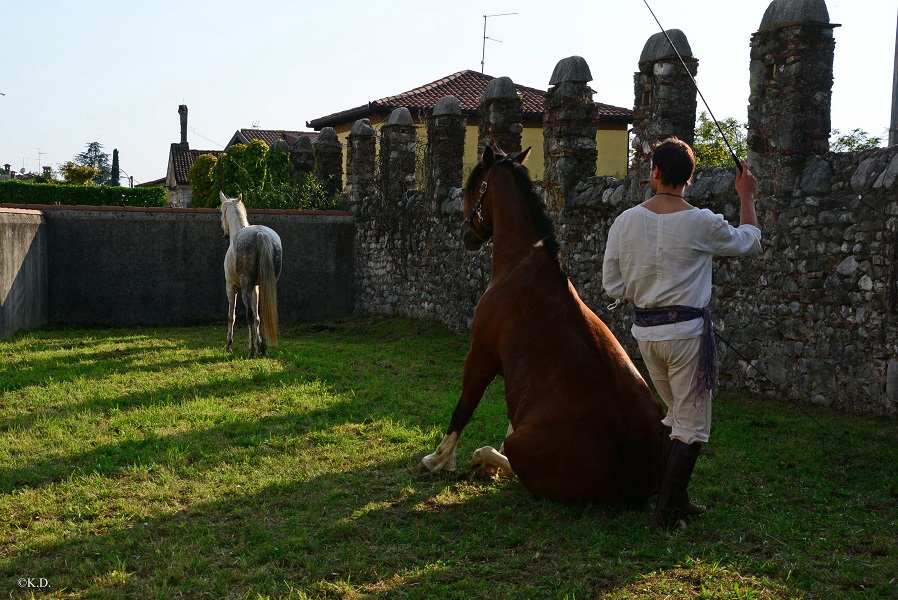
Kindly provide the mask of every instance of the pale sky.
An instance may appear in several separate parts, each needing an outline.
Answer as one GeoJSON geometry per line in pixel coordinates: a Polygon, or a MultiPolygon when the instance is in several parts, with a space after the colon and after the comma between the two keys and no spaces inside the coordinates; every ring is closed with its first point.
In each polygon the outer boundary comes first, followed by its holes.
{"type": "MultiPolygon", "coordinates": [[[[575,54],[585,58],[591,69],[596,101],[633,108],[633,77],[643,45],[659,29],[642,0],[507,0],[457,1],[259,0],[252,2],[225,0],[87,0],[0,0],[0,55],[4,58],[0,81],[0,162],[30,171],[67,162],[95,140],[110,154],[117,147],[122,171],[140,183],[165,176],[169,145],[180,140],[179,103],[189,106],[189,147],[219,150],[239,128],[306,130],[307,121],[418,87],[464,69],[480,70],[484,41],[484,15],[518,14],[487,17],[485,74],[508,77],[519,84],[545,90],[557,61],[575,54]]],[[[898,3],[886,0],[827,0],[830,19],[837,27],[832,125],[845,133],[860,127],[872,135],[886,137],[890,119],[898,3]]],[[[648,0],[664,27],[683,30],[699,63],[697,82],[716,117],[747,120],[749,44],[769,3],[765,0],[648,0]]]]}

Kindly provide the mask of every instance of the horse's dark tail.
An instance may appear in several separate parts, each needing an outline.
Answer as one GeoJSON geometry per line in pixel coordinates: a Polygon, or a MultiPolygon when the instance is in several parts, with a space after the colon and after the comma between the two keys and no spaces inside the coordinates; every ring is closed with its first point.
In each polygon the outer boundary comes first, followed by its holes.
{"type": "Polygon", "coordinates": [[[259,311],[264,335],[267,345],[276,346],[278,341],[277,286],[277,278],[275,272],[273,258],[273,248],[271,239],[266,235],[261,235],[258,249],[259,271],[258,283],[259,291],[259,311]]]}

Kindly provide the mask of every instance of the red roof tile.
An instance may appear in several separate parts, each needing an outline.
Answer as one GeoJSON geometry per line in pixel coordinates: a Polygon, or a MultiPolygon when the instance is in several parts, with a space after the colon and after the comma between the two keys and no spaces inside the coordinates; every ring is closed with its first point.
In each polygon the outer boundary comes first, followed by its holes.
{"type": "MultiPolygon", "coordinates": [[[[473,115],[477,114],[482,96],[488,84],[495,78],[472,70],[464,70],[412,90],[370,102],[366,105],[342,111],[307,122],[307,126],[318,130],[323,127],[337,125],[373,114],[386,114],[399,107],[407,107],[413,114],[420,113],[429,114],[440,98],[451,95],[456,97],[464,114],[473,115]]],[[[539,118],[544,114],[544,98],[546,91],[515,84],[516,88],[522,96],[524,117],[539,118]]],[[[596,103],[599,110],[599,120],[633,122],[633,110],[600,103],[596,103]]]]}
{"type": "Polygon", "coordinates": [[[194,150],[186,149],[178,143],[171,143],[170,155],[172,160],[177,185],[187,185],[189,169],[200,155],[205,154],[211,154],[217,157],[224,152],[215,150],[194,150]]]}
{"type": "Polygon", "coordinates": [[[269,147],[273,147],[278,141],[282,139],[286,141],[289,147],[293,146],[299,137],[308,137],[313,144],[318,140],[318,132],[278,130],[269,130],[250,128],[238,130],[227,144],[226,148],[236,143],[247,144],[255,140],[260,140],[265,142],[269,147]]]}

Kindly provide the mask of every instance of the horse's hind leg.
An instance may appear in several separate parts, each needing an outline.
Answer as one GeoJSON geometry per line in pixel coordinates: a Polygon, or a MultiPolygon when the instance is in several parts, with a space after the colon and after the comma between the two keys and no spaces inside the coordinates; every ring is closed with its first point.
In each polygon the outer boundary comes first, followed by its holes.
{"type": "Polygon", "coordinates": [[[515,474],[506,456],[491,446],[487,446],[478,449],[474,452],[472,460],[472,467],[476,468],[480,474],[488,477],[505,476],[514,478],[515,474]]]}
{"type": "Polygon", "coordinates": [[[258,300],[258,295],[255,286],[245,286],[242,290],[243,301],[246,309],[246,315],[249,339],[248,346],[248,358],[252,358],[256,356],[260,348],[259,331],[258,300]]]}
{"type": "MultiPolygon", "coordinates": [[[[515,474],[505,454],[504,442],[498,451],[491,446],[487,446],[477,449],[473,454],[471,466],[477,470],[479,474],[491,478],[498,476],[514,477],[515,474]]],[[[515,431],[510,421],[506,433],[506,439],[515,431]]]]}
{"type": "Polygon", "coordinates": [[[228,330],[225,348],[225,350],[230,350],[233,340],[233,330],[235,322],[236,304],[237,294],[239,289],[236,285],[226,284],[226,291],[229,303],[228,320],[228,330]]]}

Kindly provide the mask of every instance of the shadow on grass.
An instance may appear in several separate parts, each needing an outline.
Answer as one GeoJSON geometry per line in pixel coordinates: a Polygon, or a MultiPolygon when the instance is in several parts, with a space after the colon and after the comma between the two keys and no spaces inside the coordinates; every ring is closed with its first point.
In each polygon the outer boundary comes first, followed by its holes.
{"type": "MultiPolygon", "coordinates": [[[[621,568],[619,558],[635,547],[639,553],[651,552],[655,541],[645,530],[646,513],[584,506],[565,506],[534,500],[515,482],[486,483],[459,481],[457,475],[419,475],[410,467],[419,457],[410,453],[399,459],[348,472],[338,472],[271,485],[255,493],[198,504],[172,514],[143,518],[127,527],[42,547],[34,556],[17,556],[0,566],[0,582],[13,582],[25,574],[38,572],[67,595],[115,598],[182,597],[285,597],[291,588],[317,598],[363,595],[374,597],[506,598],[555,597],[566,591],[584,598],[606,589],[628,585],[641,575],[636,561],[621,568]]],[[[660,563],[669,565],[687,556],[665,554],[660,563]]]]}
{"type": "MultiPolygon", "coordinates": [[[[446,403],[446,418],[433,414],[434,400],[422,403],[412,397],[380,403],[383,385],[367,388],[352,370],[333,374],[328,363],[302,356],[305,341],[299,336],[276,359],[299,366],[292,370],[269,374],[248,394],[314,380],[348,395],[322,408],[286,407],[285,412],[253,418],[223,414],[221,422],[194,430],[106,444],[76,455],[49,458],[0,474],[0,488],[9,495],[23,486],[44,487],[78,473],[94,473],[116,481],[133,466],[161,465],[187,487],[224,465],[238,461],[254,466],[329,446],[331,462],[315,466],[312,475],[286,474],[256,490],[221,489],[214,501],[196,502],[172,513],[165,501],[148,507],[146,515],[121,528],[102,529],[60,514],[66,533],[34,542],[8,532],[0,564],[0,586],[16,595],[15,580],[24,576],[46,577],[60,594],[114,598],[181,597],[372,597],[449,598],[640,597],[701,593],[711,572],[690,567],[695,561],[717,565],[744,578],[752,597],[787,598],[811,593],[820,597],[887,597],[895,592],[891,557],[895,555],[894,518],[898,473],[894,426],[839,416],[848,436],[826,437],[793,410],[769,402],[730,398],[716,405],[713,439],[697,465],[692,491],[715,506],[684,533],[649,533],[649,506],[635,512],[534,501],[516,480],[488,483],[461,480],[451,474],[419,475],[413,468],[433,446],[408,448],[408,439],[370,439],[360,426],[385,418],[413,429],[445,427],[454,402],[446,403]],[[344,426],[355,425],[362,443],[391,446],[392,460],[373,460],[367,467],[342,457],[332,437],[344,426]],[[658,582],[657,573],[672,573],[670,585],[658,582]],[[12,553],[13,542],[30,550],[12,553]]],[[[120,407],[137,408],[175,405],[199,396],[223,396],[230,382],[218,379],[187,389],[175,386],[113,398],[97,398],[66,409],[68,416],[120,407]]],[[[380,349],[365,349],[369,378],[404,377],[390,364],[377,365],[380,349]]],[[[335,352],[356,342],[336,337],[329,349],[335,352]]],[[[462,439],[464,445],[481,441],[471,425],[462,439]]],[[[26,520],[15,525],[41,536],[41,527],[26,520]]],[[[732,589],[711,597],[737,597],[732,589]]],[[[459,465],[469,451],[459,447],[459,465]]]]}
{"type": "MultiPolygon", "coordinates": [[[[28,354],[49,352],[53,355],[38,360],[30,356],[26,364],[16,360],[6,360],[0,363],[0,391],[16,391],[32,386],[46,385],[48,381],[63,383],[96,376],[99,370],[103,375],[123,371],[152,372],[168,368],[183,366],[184,362],[168,361],[146,362],[148,352],[165,351],[180,347],[188,350],[192,345],[180,340],[158,340],[145,335],[106,336],[104,331],[90,332],[86,339],[37,337],[6,341],[0,352],[12,359],[16,357],[16,351],[25,347],[28,354]],[[102,361],[109,363],[100,370],[97,363],[102,361]],[[109,346],[117,346],[113,349],[102,349],[109,346]],[[91,335],[104,337],[97,340],[91,335]]],[[[221,357],[199,357],[195,362],[213,362],[221,357]]],[[[71,332],[62,331],[59,335],[71,335],[71,332]]]]}

